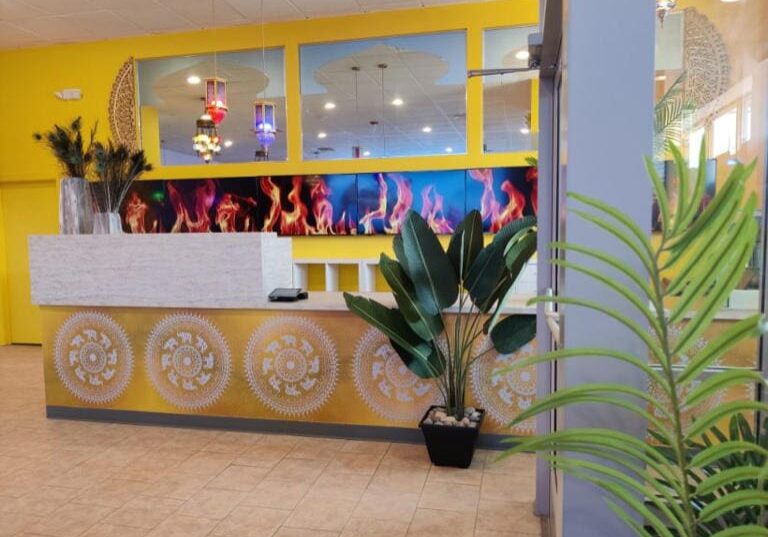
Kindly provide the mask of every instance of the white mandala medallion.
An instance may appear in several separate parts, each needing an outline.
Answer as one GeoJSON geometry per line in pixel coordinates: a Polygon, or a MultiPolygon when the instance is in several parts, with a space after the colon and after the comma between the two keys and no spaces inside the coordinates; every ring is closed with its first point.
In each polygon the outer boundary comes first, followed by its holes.
{"type": "Polygon", "coordinates": [[[122,327],[110,317],[98,312],[88,311],[73,314],[65,321],[57,332],[54,348],[54,361],[58,377],[66,388],[77,398],[92,404],[104,404],[117,399],[127,387],[133,373],[133,355],[129,339],[122,327]]]}
{"type": "Polygon", "coordinates": [[[408,369],[387,338],[377,329],[369,328],[359,341],[354,355],[353,372],[356,387],[360,396],[372,410],[382,417],[396,421],[407,421],[418,420],[429,406],[438,403],[440,396],[433,380],[420,378],[408,369]]]}
{"type": "Polygon", "coordinates": [[[150,380],[162,397],[171,404],[184,409],[196,409],[210,406],[218,400],[228,384],[231,373],[231,361],[230,352],[226,341],[217,328],[209,321],[200,316],[191,314],[173,314],[164,318],[155,325],[148,339],[146,348],[145,363],[150,380]]]}
{"type": "Polygon", "coordinates": [[[270,408],[280,413],[293,416],[308,414],[318,409],[327,401],[336,385],[338,374],[338,358],[334,342],[324,329],[308,318],[285,316],[267,320],[256,329],[249,340],[244,359],[245,372],[252,390],[259,399],[270,408]]]}
{"type": "MultiPolygon", "coordinates": [[[[473,392],[480,406],[485,409],[488,416],[499,425],[506,426],[522,411],[530,407],[536,397],[536,371],[534,366],[506,371],[514,362],[531,356],[534,352],[534,343],[528,343],[516,352],[509,354],[501,354],[491,350],[473,363],[471,370],[473,392]]],[[[511,428],[513,432],[520,434],[532,434],[535,430],[535,419],[529,419],[511,428]]],[[[483,352],[492,344],[487,337],[478,344],[477,353],[483,352]]]]}

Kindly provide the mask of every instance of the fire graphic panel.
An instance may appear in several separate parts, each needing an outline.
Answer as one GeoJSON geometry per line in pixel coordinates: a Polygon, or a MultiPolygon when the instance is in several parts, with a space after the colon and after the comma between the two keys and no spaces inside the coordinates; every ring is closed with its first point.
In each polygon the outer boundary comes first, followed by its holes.
{"type": "Polygon", "coordinates": [[[450,234],[460,222],[465,214],[464,170],[452,170],[454,171],[363,174],[358,175],[358,209],[360,216],[358,230],[359,234],[398,234],[406,214],[410,208],[420,213],[436,233],[450,234]]]}
{"type": "Polygon", "coordinates": [[[466,177],[466,210],[479,209],[482,215],[484,231],[494,233],[510,222],[525,216],[537,214],[537,192],[538,176],[536,168],[488,168],[467,170],[466,177]]]}
{"type": "Polygon", "coordinates": [[[273,231],[288,236],[316,235],[397,234],[405,216],[412,209],[420,213],[437,233],[450,234],[469,210],[478,209],[482,212],[485,231],[495,232],[514,219],[536,213],[537,177],[535,168],[490,168],[485,169],[414,172],[393,172],[369,174],[286,176],[282,177],[252,177],[213,179],[140,181],[134,184],[122,207],[123,229],[131,233],[241,232],[273,231]]]}

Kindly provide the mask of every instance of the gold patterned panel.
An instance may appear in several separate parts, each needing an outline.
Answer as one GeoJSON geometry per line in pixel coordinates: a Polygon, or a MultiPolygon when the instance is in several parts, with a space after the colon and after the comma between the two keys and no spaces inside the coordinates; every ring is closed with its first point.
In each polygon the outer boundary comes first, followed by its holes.
{"type": "MultiPolygon", "coordinates": [[[[180,310],[149,308],[103,308],[43,307],[42,312],[47,405],[57,406],[203,415],[373,426],[415,427],[426,409],[440,398],[434,381],[417,378],[404,366],[383,336],[348,311],[293,311],[287,310],[180,310]],[[136,368],[123,390],[104,403],[76,396],[57,373],[55,352],[58,332],[73,318],[78,318],[86,312],[106,316],[123,329],[130,347],[144,354],[135,360],[145,366],[136,368]]],[[[474,364],[467,403],[487,410],[483,433],[527,435],[534,431],[530,423],[510,431],[505,424],[534,400],[536,381],[534,368],[510,374],[501,371],[509,362],[535,351],[532,345],[509,357],[490,352],[474,364]]]]}
{"type": "Polygon", "coordinates": [[[122,65],[113,83],[110,95],[108,111],[111,132],[114,140],[127,146],[132,149],[136,149],[137,143],[136,109],[135,90],[135,78],[134,57],[129,57],[122,65]]]}

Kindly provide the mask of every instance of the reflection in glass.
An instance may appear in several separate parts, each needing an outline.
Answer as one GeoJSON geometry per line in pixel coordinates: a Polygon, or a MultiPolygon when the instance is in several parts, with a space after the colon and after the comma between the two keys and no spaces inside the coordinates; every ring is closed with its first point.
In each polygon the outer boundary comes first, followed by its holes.
{"type": "MultiPolygon", "coordinates": [[[[483,77],[484,133],[484,152],[507,152],[532,150],[536,148],[536,126],[532,124],[532,81],[537,78],[536,71],[483,77]]],[[[487,69],[498,68],[523,68],[528,66],[528,35],[536,32],[536,27],[527,26],[521,27],[486,30],[484,34],[484,58],[483,67],[487,69]]]]}
{"type": "Polygon", "coordinates": [[[304,160],[370,158],[461,153],[466,152],[466,39],[464,31],[446,33],[362,40],[302,46],[300,51],[301,73],[303,150],[304,160]]]}
{"type": "Polygon", "coordinates": [[[254,107],[258,102],[273,104],[272,126],[277,125],[278,131],[272,133],[275,139],[267,144],[269,160],[286,160],[286,154],[285,111],[284,56],[282,48],[236,52],[202,55],[143,60],[138,62],[138,81],[142,136],[145,145],[159,141],[162,165],[201,164],[204,160],[197,153],[193,145],[197,121],[206,113],[216,124],[216,130],[221,142],[221,150],[213,156],[213,162],[248,162],[265,159],[264,146],[254,129],[254,107]]]}

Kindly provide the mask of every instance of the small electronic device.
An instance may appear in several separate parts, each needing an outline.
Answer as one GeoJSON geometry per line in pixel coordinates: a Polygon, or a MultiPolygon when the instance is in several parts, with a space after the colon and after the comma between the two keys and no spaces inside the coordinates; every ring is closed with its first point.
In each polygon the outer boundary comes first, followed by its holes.
{"type": "Polygon", "coordinates": [[[271,302],[291,302],[309,298],[308,297],[308,293],[300,288],[276,288],[267,296],[271,302]]]}

